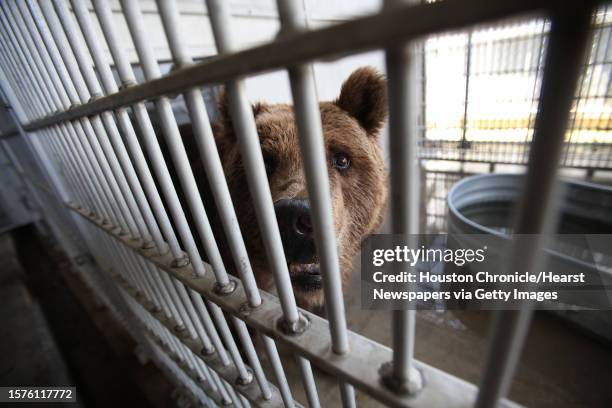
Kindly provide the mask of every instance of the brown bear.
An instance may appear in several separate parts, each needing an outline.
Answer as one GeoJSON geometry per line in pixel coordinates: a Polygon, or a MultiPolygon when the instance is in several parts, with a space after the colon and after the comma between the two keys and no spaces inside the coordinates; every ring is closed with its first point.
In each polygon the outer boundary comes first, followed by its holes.
{"type": "MultiPolygon", "coordinates": [[[[343,84],[337,100],[319,103],[328,165],[333,211],[343,285],[346,286],[351,270],[353,258],[359,250],[361,242],[381,224],[387,195],[386,172],[379,144],[379,135],[387,114],[386,101],[386,84],[384,79],[374,68],[364,67],[353,72],[343,84]]],[[[253,107],[257,129],[259,135],[273,200],[296,299],[299,306],[311,310],[318,310],[324,303],[322,284],[312,232],[307,192],[292,105],[257,103],[253,107]]],[[[272,274],[269,270],[241,158],[240,151],[223,96],[219,104],[221,117],[215,127],[215,137],[227,181],[255,276],[260,289],[268,291],[273,288],[272,274]]],[[[223,240],[220,223],[212,221],[228,271],[233,274],[231,256],[223,240]]],[[[197,179],[205,179],[202,166],[192,162],[197,179]]]]}

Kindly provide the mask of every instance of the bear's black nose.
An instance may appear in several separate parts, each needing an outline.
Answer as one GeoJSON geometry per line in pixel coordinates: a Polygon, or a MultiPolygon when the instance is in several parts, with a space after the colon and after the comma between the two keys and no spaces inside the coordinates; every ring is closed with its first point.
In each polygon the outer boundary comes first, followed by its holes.
{"type": "Polygon", "coordinates": [[[310,206],[308,200],[300,199],[281,199],[274,205],[282,240],[283,246],[288,262],[293,263],[312,263],[316,253],[313,237],[313,230],[310,215],[310,206]]]}

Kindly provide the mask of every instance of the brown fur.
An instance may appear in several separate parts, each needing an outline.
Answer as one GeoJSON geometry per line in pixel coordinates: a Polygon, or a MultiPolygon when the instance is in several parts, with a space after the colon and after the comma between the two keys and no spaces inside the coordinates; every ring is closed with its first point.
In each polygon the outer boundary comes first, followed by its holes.
{"type": "MultiPolygon", "coordinates": [[[[334,218],[343,284],[347,283],[351,270],[351,263],[365,237],[376,230],[381,223],[387,195],[386,182],[386,172],[378,142],[378,137],[386,116],[386,86],[383,77],[370,67],[357,69],[344,83],[339,98],[332,102],[320,102],[320,109],[326,149],[334,218]],[[333,153],[340,151],[349,154],[352,166],[342,174],[330,165],[333,153]]],[[[284,198],[308,198],[292,105],[258,103],[253,108],[263,154],[270,168],[269,182],[274,202],[284,198]]],[[[269,290],[273,285],[260,235],[239,149],[223,97],[220,103],[221,120],[215,132],[216,139],[225,174],[258,285],[264,290],[269,290]]],[[[323,304],[322,290],[314,292],[302,292],[295,289],[296,298],[300,306],[311,310],[323,304]]],[[[231,272],[231,257],[225,248],[221,248],[227,266],[231,272]]],[[[216,236],[221,235],[217,227],[216,236]]]]}

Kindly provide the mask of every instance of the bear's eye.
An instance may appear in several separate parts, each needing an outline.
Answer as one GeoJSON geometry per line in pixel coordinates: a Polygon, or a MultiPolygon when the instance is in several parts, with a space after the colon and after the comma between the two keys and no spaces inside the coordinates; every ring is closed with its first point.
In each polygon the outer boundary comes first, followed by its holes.
{"type": "Polygon", "coordinates": [[[349,157],[346,153],[342,152],[335,152],[332,157],[332,166],[341,172],[343,172],[349,169],[351,165],[351,162],[349,157]]]}

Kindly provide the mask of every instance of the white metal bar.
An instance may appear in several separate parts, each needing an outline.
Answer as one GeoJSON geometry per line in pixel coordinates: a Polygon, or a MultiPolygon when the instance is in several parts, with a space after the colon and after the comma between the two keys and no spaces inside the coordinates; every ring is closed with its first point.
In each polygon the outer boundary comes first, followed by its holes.
{"type": "MultiPolygon", "coordinates": [[[[185,349],[193,368],[189,368],[184,364],[170,357],[167,349],[162,352],[158,348],[158,358],[161,358],[172,364],[174,367],[179,368],[182,373],[186,374],[193,383],[197,384],[198,388],[211,398],[217,403],[222,405],[226,400],[218,393],[218,389],[214,385],[205,365],[198,365],[199,360],[190,351],[185,349]]],[[[158,344],[149,340],[149,342],[156,350],[159,346],[158,344]]],[[[141,313],[136,312],[135,314],[139,316],[137,319],[143,319],[141,313]]],[[[145,320],[139,323],[143,325],[148,325],[146,317],[145,320]]],[[[149,338],[146,333],[138,337],[142,337],[149,338]]],[[[155,331],[154,326],[150,326],[149,330],[155,331]]],[[[137,305],[134,310],[140,310],[137,305]]]]}
{"type": "Polygon", "coordinates": [[[38,91],[42,101],[47,109],[46,114],[51,114],[57,112],[57,106],[60,103],[56,96],[48,88],[49,78],[44,76],[45,72],[41,70],[39,61],[32,61],[27,59],[26,52],[26,43],[21,32],[21,27],[17,24],[7,3],[2,3],[1,6],[4,17],[2,21],[7,34],[21,59],[27,61],[27,65],[26,70],[30,73],[32,80],[35,80],[35,87],[38,91]]]}
{"type": "Polygon", "coordinates": [[[6,86],[5,94],[9,95],[9,90],[13,96],[19,100],[24,105],[19,109],[22,109],[23,115],[20,120],[27,118],[32,118],[37,116],[36,111],[38,109],[37,105],[33,102],[31,90],[22,83],[21,79],[17,73],[9,63],[10,55],[1,40],[0,43],[0,58],[3,62],[0,66],[3,70],[3,78],[6,84],[13,83],[13,87],[6,86]]]}
{"type": "MultiPolygon", "coordinates": [[[[76,90],[69,78],[69,74],[56,46],[55,42],[51,40],[51,37],[38,9],[33,0],[26,0],[26,4],[31,14],[30,14],[39,33],[40,33],[38,39],[41,39],[45,49],[52,61],[51,65],[55,68],[56,72],[60,79],[60,82],[64,85],[63,89],[66,93],[71,103],[74,104],[78,103],[78,95],[76,90]]],[[[22,15],[26,16],[27,14],[22,7],[24,5],[21,4],[22,15]]]]}
{"type": "MultiPolygon", "coordinates": [[[[542,259],[541,248],[547,235],[553,233],[557,226],[560,200],[557,173],[563,149],[565,133],[580,71],[583,65],[585,53],[590,35],[591,7],[572,3],[563,5],[551,15],[551,26],[544,68],[540,98],[523,190],[518,206],[517,216],[513,230],[513,234],[535,234],[536,240],[524,245],[519,242],[513,245],[510,270],[539,271],[542,259]]],[[[508,393],[513,375],[519,360],[533,311],[533,303],[525,302],[519,311],[500,311],[496,313],[487,353],[478,396],[475,406],[479,408],[497,407],[500,400],[508,393]]]]}
{"type": "MultiPolygon", "coordinates": [[[[165,343],[170,345],[175,352],[183,354],[180,348],[185,346],[194,353],[199,349],[188,339],[183,338],[179,340],[169,330],[176,324],[170,320],[165,319],[158,314],[147,312],[140,314],[149,322],[147,325],[156,336],[162,335],[165,343]]],[[[274,387],[270,386],[272,393],[271,398],[267,399],[262,398],[261,394],[254,383],[243,384],[237,383],[235,390],[250,400],[255,406],[262,407],[280,407],[282,403],[278,390],[274,387]]],[[[214,356],[205,356],[201,358],[205,364],[225,381],[233,381],[235,373],[235,366],[230,369],[219,364],[214,356]]],[[[120,281],[119,283],[125,291],[124,294],[129,303],[136,305],[138,309],[144,311],[147,307],[146,303],[134,296],[132,288],[120,281]]],[[[213,378],[215,374],[211,371],[213,378]]]]}
{"type": "Polygon", "coordinates": [[[254,376],[262,392],[263,399],[270,399],[272,395],[269,384],[266,378],[258,356],[246,325],[243,321],[232,315],[231,320],[243,347],[243,352],[245,353],[250,366],[253,370],[254,376]]]}
{"type": "MultiPolygon", "coordinates": [[[[308,195],[312,214],[315,241],[322,275],[326,310],[330,324],[333,351],[339,354],[343,354],[349,351],[343,296],[341,275],[338,256],[335,227],[332,214],[331,194],[329,183],[327,156],[324,143],[318,99],[311,65],[306,64],[288,68],[295,109],[295,115],[308,191],[308,195]]],[[[299,32],[306,29],[305,17],[297,2],[288,2],[279,0],[277,4],[284,34],[299,32]]]]}
{"type": "MultiPolygon", "coordinates": [[[[227,291],[233,286],[229,279],[218,248],[197,186],[187,156],[170,103],[166,97],[159,97],[154,103],[160,118],[163,133],[188,205],[202,244],[217,280],[220,290],[227,291]]],[[[152,80],[161,77],[158,63],[153,56],[152,49],[146,35],[143,19],[137,2],[129,1],[121,1],[131,35],[142,65],[146,80],[152,80]]]]}
{"type": "MultiPolygon", "coordinates": [[[[145,285],[144,288],[152,299],[162,303],[166,311],[170,310],[180,323],[185,321],[192,337],[196,338],[196,333],[190,318],[185,318],[186,312],[182,304],[179,300],[172,284],[168,282],[169,286],[165,287],[161,282],[158,273],[148,265],[144,264],[138,259],[130,265],[137,267],[136,271],[135,279],[142,279],[145,285]],[[153,274],[151,275],[146,271],[147,269],[153,274]],[[166,288],[170,287],[170,293],[166,288]]],[[[123,192],[127,197],[131,197],[131,193],[123,178],[123,174],[120,171],[112,150],[108,144],[108,142],[103,136],[102,141],[102,146],[105,147],[107,157],[111,157],[111,163],[116,171],[114,173],[118,179],[123,181],[122,188],[123,192]]],[[[137,213],[133,199],[128,202],[131,211],[137,213]]],[[[142,218],[139,219],[139,228],[141,232],[146,231],[146,227],[142,223],[142,218]]],[[[77,47],[74,47],[78,57],[83,57],[83,51],[77,47]]],[[[210,348],[210,344],[204,336],[202,339],[204,346],[210,348]]],[[[107,118],[106,123],[108,125],[110,118],[103,113],[103,118],[107,118]]],[[[151,239],[146,234],[144,241],[145,248],[147,245],[147,238],[151,239]]],[[[96,89],[94,85],[88,84],[90,88],[96,89]]],[[[74,30],[69,30],[69,33],[74,34],[74,30]]],[[[184,298],[188,300],[185,290],[184,298]]],[[[113,133],[117,133],[116,127],[113,133]]],[[[129,213],[127,218],[131,220],[129,213]]],[[[115,138],[119,138],[118,133],[115,138]]],[[[167,280],[168,278],[164,275],[167,280]]]]}
{"type": "MultiPolygon", "coordinates": [[[[206,380],[213,391],[217,391],[219,389],[218,388],[212,377],[211,372],[211,371],[206,365],[202,363],[204,375],[206,380]]],[[[201,362],[199,359],[197,360],[201,362]]]]}
{"type": "MultiPolygon", "coordinates": [[[[231,363],[226,350],[222,343],[218,333],[202,299],[201,295],[189,288],[188,289],[189,294],[198,312],[202,319],[203,326],[210,339],[212,344],[222,363],[225,367],[231,363]]],[[[202,350],[202,354],[207,355],[213,354],[208,350],[202,350]]]]}
{"type": "Polygon", "coordinates": [[[292,408],[295,406],[289,385],[283,368],[282,363],[275,344],[273,340],[267,336],[260,334],[260,338],[263,344],[271,366],[285,407],[288,408],[292,408]]]}
{"type": "Polygon", "coordinates": [[[252,382],[253,376],[244,363],[239,350],[221,309],[214,303],[206,299],[205,303],[209,311],[216,326],[217,330],[220,334],[225,344],[239,375],[237,381],[243,384],[248,384],[252,382]]]}
{"type": "Polygon", "coordinates": [[[57,89],[52,89],[53,83],[48,73],[43,67],[42,59],[33,51],[35,47],[32,42],[31,38],[24,33],[26,25],[19,21],[11,6],[15,5],[6,2],[1,5],[7,22],[6,30],[12,33],[13,39],[17,38],[16,46],[19,45],[23,54],[27,59],[28,55],[32,69],[35,74],[35,79],[42,81],[38,84],[43,93],[41,96],[46,99],[51,110],[48,114],[59,112],[63,104],[58,95],[57,89]]]}
{"type": "MultiPolygon", "coordinates": [[[[335,353],[344,354],[349,352],[349,347],[340,267],[339,263],[328,172],[328,166],[317,94],[311,64],[289,67],[289,74],[303,165],[307,183],[307,187],[320,270],[322,276],[326,311],[330,323],[331,347],[335,353]]],[[[289,2],[278,0],[277,5],[281,22],[282,35],[294,34],[306,30],[306,17],[298,2],[289,2]]],[[[344,407],[356,406],[353,387],[341,381],[340,390],[344,407]]]]}
{"type": "MultiPolygon", "coordinates": [[[[122,140],[115,128],[111,125],[111,129],[107,129],[122,168],[126,176],[139,208],[145,220],[160,253],[163,254],[167,249],[167,245],[157,224],[144,192],[122,140]]],[[[82,1],[73,1],[73,9],[78,20],[85,40],[88,45],[103,84],[103,88],[108,95],[118,91],[117,87],[100,45],[95,36],[89,12],[82,1]]],[[[162,228],[172,242],[173,253],[178,257],[183,256],[167,216],[158,215],[162,220],[162,228]]],[[[129,133],[134,134],[134,130],[129,120],[120,120],[119,124],[123,133],[129,133]]],[[[117,116],[127,116],[127,112],[124,110],[117,112],[117,116]]],[[[26,7],[23,3],[21,7],[26,7]]]]}
{"type": "MultiPolygon", "coordinates": [[[[411,248],[419,246],[415,236],[419,233],[420,189],[420,166],[418,160],[417,110],[418,102],[416,86],[418,78],[417,71],[417,61],[412,44],[400,44],[399,46],[387,49],[385,65],[387,70],[388,80],[389,119],[390,182],[390,208],[392,233],[401,235],[411,248]]],[[[414,365],[414,353],[416,310],[392,311],[393,343],[393,365],[380,368],[382,379],[389,388],[399,393],[415,394],[423,387],[423,378],[414,365]]],[[[390,0],[385,2],[385,8],[389,10],[397,9],[402,3],[414,3],[414,1],[390,0]]]]}
{"type": "Polygon", "coordinates": [[[73,195],[72,200],[76,203],[80,202],[81,207],[85,208],[87,207],[94,208],[89,200],[88,193],[84,189],[78,176],[77,168],[74,164],[71,157],[69,158],[65,157],[63,148],[57,139],[62,136],[59,132],[57,136],[49,135],[55,128],[50,128],[48,129],[42,129],[39,133],[44,139],[48,139],[48,145],[54,150],[57,157],[58,158],[57,163],[62,165],[65,169],[66,176],[72,177],[73,189],[74,195],[77,195],[77,200],[73,195]]]}
{"type": "MultiPolygon", "coordinates": [[[[239,369],[240,377],[240,381],[244,383],[250,382],[252,377],[246,369],[242,360],[223,316],[219,309],[214,304],[208,304],[211,311],[223,338],[226,342],[235,363],[239,369]]],[[[167,99],[162,100],[158,100],[159,112],[162,118],[166,118],[164,122],[164,134],[170,134],[170,143],[176,142],[175,148],[179,153],[182,149],[182,155],[186,155],[180,141],[180,135],[176,134],[178,130],[170,108],[167,99]],[[178,137],[178,141],[174,138],[178,137]]],[[[138,9],[134,9],[135,5],[131,4],[131,13],[128,19],[138,37],[138,41],[135,41],[143,52],[146,59],[145,65],[148,65],[147,70],[149,74],[155,74],[158,70],[156,61],[151,58],[147,43],[142,36],[143,32],[136,28],[143,25],[137,21],[140,18],[138,9]]],[[[158,166],[163,166],[161,173],[168,183],[169,188],[174,192],[168,173],[156,140],[149,137],[147,139],[151,146],[150,152],[160,155],[158,166]]],[[[137,118],[141,117],[141,122],[151,127],[144,105],[140,104],[136,106],[137,118]]],[[[179,164],[188,169],[188,173],[184,174],[186,180],[188,181],[191,171],[186,160],[179,164]]],[[[223,271],[219,271],[215,276],[221,288],[227,287],[218,280],[220,275],[223,271]]],[[[198,207],[202,205],[199,196],[192,198],[192,202],[197,199],[199,202],[198,207]]],[[[171,197],[171,199],[176,199],[179,206],[178,199],[175,193],[171,197]]],[[[112,30],[112,26],[107,26],[106,31],[112,30]]],[[[113,55],[115,60],[122,55],[113,55]]],[[[151,128],[149,134],[155,137],[151,128]]],[[[105,6],[100,1],[97,6],[105,6]]],[[[192,174],[189,182],[194,182],[192,174]]],[[[205,218],[205,213],[199,214],[205,218]]],[[[200,262],[201,266],[203,270],[203,263],[200,262]]],[[[198,267],[197,261],[194,267],[198,267]]]]}
{"type": "MultiPolygon", "coordinates": [[[[151,164],[155,173],[178,233],[189,257],[178,258],[177,248],[173,249],[175,266],[181,266],[190,260],[194,267],[194,273],[202,276],[205,272],[204,266],[175,189],[146,109],[143,103],[139,102],[132,106],[135,116],[144,138],[143,142],[151,159],[151,164]]],[[[135,84],[135,77],[131,67],[128,62],[123,50],[119,45],[119,40],[115,30],[109,6],[105,1],[95,1],[94,3],[101,27],[110,49],[113,59],[119,68],[118,72],[124,86],[131,86],[135,84]]],[[[131,152],[134,156],[139,173],[144,180],[146,189],[158,216],[166,213],[148,168],[145,164],[146,160],[137,139],[133,133],[129,132],[126,136],[126,141],[131,152]]],[[[119,115],[120,121],[127,122],[123,125],[127,128],[129,120],[126,114],[119,115]]],[[[167,218],[161,217],[163,226],[167,218]]],[[[170,238],[171,250],[173,242],[170,238]]],[[[167,233],[166,238],[171,237],[167,233]]]]}
{"type": "MultiPolygon", "coordinates": [[[[208,337],[205,333],[194,308],[183,285],[178,282],[172,282],[166,274],[159,275],[158,271],[151,269],[152,275],[164,296],[171,296],[166,300],[176,315],[182,316],[193,339],[199,336],[206,350],[212,350],[212,346],[208,337]]],[[[104,59],[102,52],[93,30],[88,11],[83,2],[77,1],[72,5],[85,39],[91,51],[106,92],[116,92],[117,88],[107,63],[104,59]]],[[[133,181],[131,185],[134,189],[140,187],[135,174],[116,128],[113,120],[109,115],[105,124],[109,128],[111,137],[115,142],[115,146],[123,147],[123,160],[122,167],[132,172],[133,181]]],[[[160,254],[164,253],[165,244],[161,236],[161,232],[157,230],[158,235],[157,246],[160,254]]],[[[67,7],[59,5],[59,9],[64,21],[69,20],[67,7]]],[[[138,206],[150,210],[141,189],[139,199],[144,201],[138,206]]],[[[151,213],[147,218],[149,224],[158,227],[151,213]]],[[[82,50],[75,53],[78,59],[85,57],[82,50]]],[[[125,130],[133,132],[133,128],[130,126],[125,130]]],[[[168,233],[172,233],[172,238],[176,240],[170,227],[168,233]]],[[[122,115],[128,115],[124,111],[122,115]]],[[[71,28],[71,32],[76,31],[71,28]]]]}
{"type": "Polygon", "coordinates": [[[4,17],[0,21],[3,33],[5,50],[8,50],[12,58],[7,57],[8,60],[14,62],[21,61],[21,65],[14,68],[16,72],[21,72],[20,77],[21,75],[22,80],[28,77],[32,78],[32,81],[26,81],[25,83],[31,90],[32,101],[36,101],[38,111],[36,112],[39,117],[48,115],[50,113],[55,110],[49,105],[48,99],[37,96],[39,95],[43,95],[41,88],[41,83],[37,81],[33,81],[35,74],[32,67],[25,58],[23,51],[19,46],[15,37],[11,31],[9,25],[8,18],[4,17]],[[14,46],[11,47],[11,42],[14,46]]]}
{"type": "MultiPolygon", "coordinates": [[[[15,86],[7,86],[3,88],[0,88],[0,95],[4,104],[11,113],[13,117],[18,134],[23,134],[23,131],[20,133],[21,127],[21,123],[31,117],[31,112],[28,107],[21,106],[23,102],[29,103],[28,94],[23,92],[21,83],[16,80],[11,69],[4,73],[4,69],[0,69],[0,84],[7,84],[11,83],[15,86]],[[9,82],[10,77],[13,82],[9,82]]],[[[0,58],[4,58],[4,48],[0,41],[0,58]]],[[[6,67],[6,64],[0,64],[0,68],[6,67]]]]}
{"type": "Polygon", "coordinates": [[[190,389],[197,385],[197,388],[200,392],[193,390],[190,391],[197,393],[201,403],[209,407],[211,402],[206,396],[207,395],[214,400],[214,404],[223,404],[223,399],[210,386],[210,384],[203,384],[199,377],[194,378],[193,373],[187,373],[185,369],[180,367],[172,358],[168,356],[167,350],[162,350],[158,344],[149,339],[147,335],[143,335],[139,338],[145,338],[148,346],[154,351],[153,359],[156,359],[163,364],[173,369],[173,373],[172,375],[179,378],[180,384],[184,386],[187,383],[191,383],[190,389]]]}
{"type": "MultiPolygon", "coordinates": [[[[202,162],[215,200],[217,210],[221,219],[226,237],[241,279],[246,291],[251,307],[257,307],[261,302],[254,276],[240,229],[217,149],[213,134],[200,91],[196,87],[186,91],[183,95],[186,102],[202,162]]],[[[190,66],[193,62],[182,40],[178,10],[175,2],[161,1],[157,1],[160,14],[175,64],[179,67],[190,66]]]]}
{"type": "Polygon", "coordinates": [[[60,170],[71,189],[73,193],[70,198],[73,203],[83,203],[87,202],[86,195],[82,189],[71,162],[64,157],[63,152],[56,142],[57,142],[54,137],[45,135],[49,129],[43,129],[38,132],[47,137],[43,137],[42,144],[46,146],[45,150],[49,151],[55,156],[55,164],[60,170]]]}
{"type": "Polygon", "coordinates": [[[229,405],[233,403],[232,399],[229,395],[225,386],[220,380],[216,373],[212,372],[211,375],[212,379],[215,383],[216,386],[222,397],[223,402],[225,405],[229,405]]]}
{"type": "Polygon", "coordinates": [[[243,405],[239,396],[239,395],[231,385],[225,381],[224,380],[223,384],[227,390],[230,395],[231,400],[234,405],[237,408],[243,408],[243,405]]]}
{"type": "MultiPolygon", "coordinates": [[[[58,147],[63,153],[65,157],[72,161],[77,177],[80,175],[81,186],[86,191],[90,201],[88,211],[96,214],[106,220],[110,219],[106,206],[101,197],[102,193],[99,181],[93,176],[93,172],[91,165],[86,167],[85,155],[81,144],[75,141],[78,137],[75,132],[75,128],[70,123],[66,124],[61,124],[55,128],[55,136],[58,143],[58,147]]],[[[79,129],[82,130],[78,122],[79,129]]]]}
{"type": "Polygon", "coordinates": [[[301,356],[296,354],[295,358],[297,363],[300,374],[303,382],[307,400],[309,408],[320,408],[321,404],[320,403],[315,381],[311,365],[309,361],[305,358],[301,356]]]}
{"type": "MultiPolygon", "coordinates": [[[[270,269],[273,275],[287,327],[292,331],[299,331],[300,321],[279,231],[275,213],[272,202],[270,189],[251,107],[245,96],[243,88],[245,84],[240,80],[234,80],[226,83],[229,108],[237,137],[243,162],[246,168],[246,174],[270,269]]],[[[213,32],[219,53],[224,54],[234,51],[234,47],[231,40],[230,21],[230,16],[227,3],[223,1],[213,0],[206,1],[211,21],[213,32]]]]}
{"type": "MultiPolygon", "coordinates": [[[[98,215],[104,218],[107,223],[117,216],[111,215],[112,211],[108,202],[106,190],[102,188],[102,184],[96,174],[88,154],[85,149],[85,138],[82,122],[78,121],[72,124],[68,123],[65,127],[64,132],[67,151],[71,151],[75,154],[69,154],[74,157],[91,184],[92,196],[95,197],[98,207],[98,215]]],[[[121,229],[125,232],[125,226],[121,229]]]]}
{"type": "Polygon", "coordinates": [[[4,79],[6,84],[13,84],[13,87],[6,86],[5,94],[9,94],[10,90],[16,98],[24,104],[21,108],[23,112],[24,116],[19,119],[38,117],[37,116],[37,110],[39,109],[33,99],[31,89],[23,84],[21,78],[15,70],[12,65],[8,63],[11,57],[3,42],[0,40],[0,58],[3,62],[0,66],[3,70],[4,79]]]}

